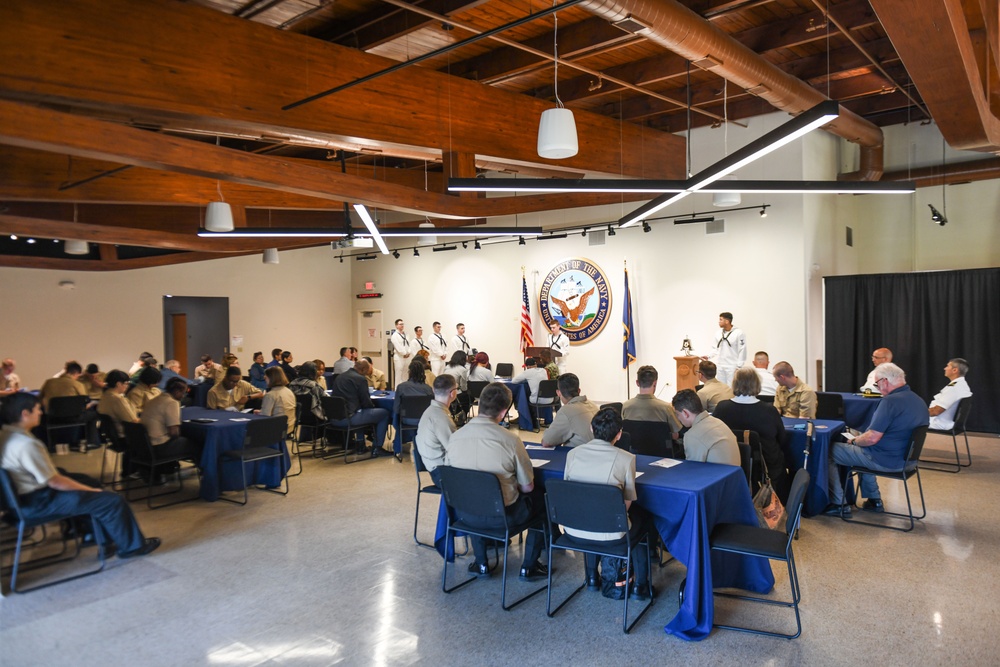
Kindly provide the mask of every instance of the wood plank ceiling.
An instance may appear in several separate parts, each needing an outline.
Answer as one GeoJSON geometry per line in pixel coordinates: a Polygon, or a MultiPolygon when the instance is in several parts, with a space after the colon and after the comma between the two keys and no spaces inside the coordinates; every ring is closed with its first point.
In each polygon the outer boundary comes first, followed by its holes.
{"type": "MultiPolygon", "coordinates": [[[[415,58],[550,6],[527,0],[152,0],[138,4],[122,0],[9,0],[0,6],[0,115],[0,265],[101,270],[140,267],[260,251],[275,241],[203,240],[194,235],[208,203],[224,193],[240,226],[342,227],[344,202],[367,201],[397,224],[431,219],[438,225],[462,225],[491,216],[621,201],[620,195],[542,195],[497,201],[445,194],[445,179],[490,170],[534,176],[604,174],[672,178],[683,175],[683,130],[773,112],[775,107],[639,35],[622,30],[578,5],[558,12],[559,98],[579,116],[581,155],[555,163],[533,155],[538,114],[553,104],[553,17],[549,16],[431,58],[405,70],[287,112],[279,107],[401,61],[415,58]],[[70,258],[56,239],[90,240],[90,255],[70,258]],[[342,175],[337,151],[344,151],[347,173],[342,175]],[[600,141],[611,132],[621,143],[600,141]]],[[[680,3],[772,64],[879,126],[927,119],[927,109],[868,0],[684,0],[680,3]]]]}

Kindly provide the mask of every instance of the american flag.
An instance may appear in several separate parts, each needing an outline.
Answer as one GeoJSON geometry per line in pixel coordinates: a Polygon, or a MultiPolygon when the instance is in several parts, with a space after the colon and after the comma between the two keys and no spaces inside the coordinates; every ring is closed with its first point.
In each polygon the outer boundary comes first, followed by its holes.
{"type": "Polygon", "coordinates": [[[527,348],[533,346],[531,314],[525,277],[522,274],[522,299],[521,320],[520,351],[524,354],[527,348]]]}

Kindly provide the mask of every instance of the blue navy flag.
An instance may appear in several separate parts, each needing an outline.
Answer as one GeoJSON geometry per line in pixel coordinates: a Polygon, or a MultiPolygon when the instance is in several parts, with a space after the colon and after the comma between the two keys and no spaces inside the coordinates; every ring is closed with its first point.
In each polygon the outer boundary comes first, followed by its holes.
{"type": "Polygon", "coordinates": [[[635,333],[633,323],[632,305],[628,280],[628,272],[625,268],[625,304],[623,316],[623,355],[622,368],[627,369],[630,364],[634,363],[636,359],[635,342],[635,333]]]}

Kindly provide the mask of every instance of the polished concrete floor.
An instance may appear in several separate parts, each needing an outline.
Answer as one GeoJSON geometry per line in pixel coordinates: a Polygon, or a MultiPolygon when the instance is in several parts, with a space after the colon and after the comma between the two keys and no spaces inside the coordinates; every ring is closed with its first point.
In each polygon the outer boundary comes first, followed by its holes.
{"type": "MultiPolygon", "coordinates": [[[[440,591],[441,560],[435,551],[415,546],[411,537],[415,490],[413,466],[385,458],[345,466],[339,461],[306,460],[304,475],[292,478],[288,497],[253,491],[246,507],[198,501],[152,512],[135,502],[135,512],[146,534],[161,536],[164,545],[150,557],[112,561],[102,574],[0,601],[0,666],[111,665],[398,665],[421,664],[599,665],[677,661],[686,665],[984,665],[1000,663],[1000,620],[997,612],[1000,534],[1000,451],[995,437],[973,438],[974,465],[958,474],[923,473],[929,516],[908,534],[851,525],[829,516],[805,520],[795,547],[801,580],[803,636],[792,641],[717,630],[703,642],[687,643],[665,634],[662,627],[674,615],[684,567],[676,561],[653,573],[659,599],[628,637],[620,629],[620,604],[584,591],[554,618],[545,618],[543,594],[506,613],[499,608],[499,578],[481,580],[447,596],[440,591]]],[[[748,614],[727,602],[717,605],[717,619],[739,620],[792,628],[789,610],[764,608],[748,614]]],[[[72,469],[95,469],[99,454],[58,456],[57,463],[72,469]]],[[[430,537],[437,508],[432,500],[421,520],[422,535],[430,537]]],[[[561,573],[578,573],[579,562],[566,555],[555,562],[561,573]]],[[[883,496],[889,506],[901,498],[893,482],[883,482],[883,496]]],[[[783,565],[774,566],[779,595],[788,591],[783,565]]],[[[932,451],[946,442],[932,435],[927,444],[932,451]]]]}

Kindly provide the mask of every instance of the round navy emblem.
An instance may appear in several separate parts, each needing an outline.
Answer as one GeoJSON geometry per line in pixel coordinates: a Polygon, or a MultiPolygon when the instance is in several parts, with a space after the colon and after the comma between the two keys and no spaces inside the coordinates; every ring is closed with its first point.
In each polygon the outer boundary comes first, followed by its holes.
{"type": "Polygon", "coordinates": [[[591,261],[581,258],[570,258],[562,261],[550,270],[542,282],[538,301],[542,318],[547,326],[556,321],[570,340],[571,344],[582,344],[599,334],[607,322],[611,308],[611,294],[609,284],[603,271],[591,261]]]}

